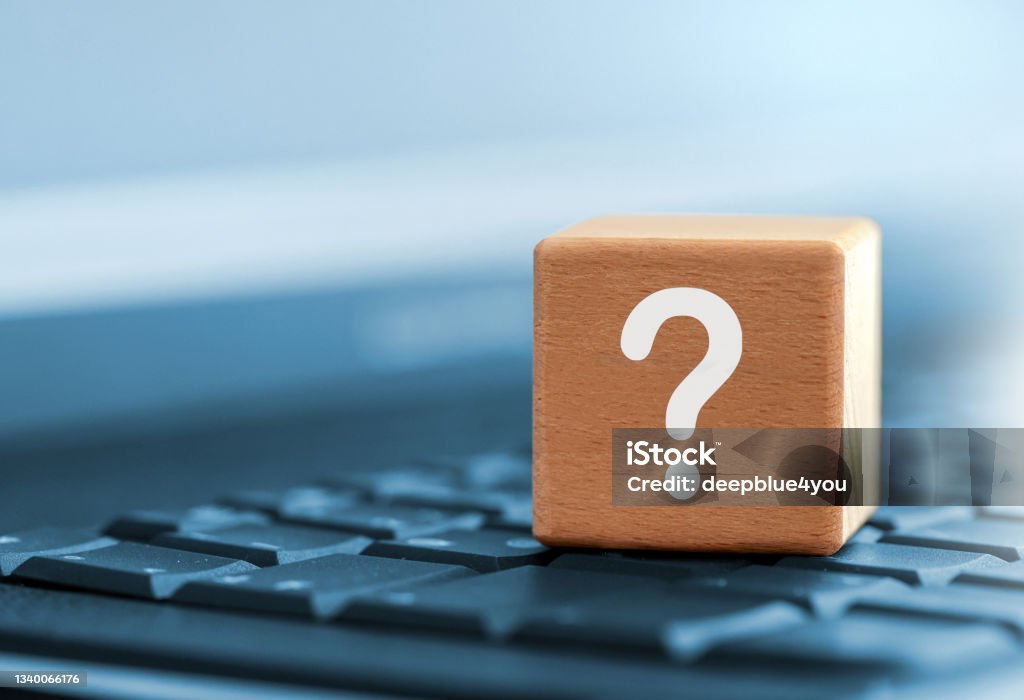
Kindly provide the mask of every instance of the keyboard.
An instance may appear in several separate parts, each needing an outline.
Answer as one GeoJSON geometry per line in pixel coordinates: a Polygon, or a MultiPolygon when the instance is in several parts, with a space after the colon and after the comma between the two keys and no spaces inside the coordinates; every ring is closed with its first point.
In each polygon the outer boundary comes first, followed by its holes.
{"type": "Polygon", "coordinates": [[[704,698],[933,697],[1019,697],[1024,670],[1024,507],[882,507],[843,549],[831,557],[739,556],[550,549],[531,538],[530,452],[525,448],[411,463],[373,471],[345,470],[285,490],[237,490],[179,510],[129,510],[88,528],[45,527],[0,535],[0,650],[83,662],[112,663],[320,690],[389,696],[549,698],[688,697],[704,698]]]}

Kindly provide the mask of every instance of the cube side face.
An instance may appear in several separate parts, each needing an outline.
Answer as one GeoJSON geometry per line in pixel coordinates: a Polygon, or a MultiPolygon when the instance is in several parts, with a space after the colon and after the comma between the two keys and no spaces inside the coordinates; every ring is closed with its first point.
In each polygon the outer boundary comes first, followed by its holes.
{"type": "Polygon", "coordinates": [[[534,442],[535,536],[554,545],[722,551],[831,553],[840,547],[851,530],[843,508],[763,506],[665,507],[611,505],[611,429],[664,427],[666,402],[678,383],[701,361],[708,348],[707,332],[697,319],[681,317],[665,321],[647,358],[637,363],[623,356],[620,346],[621,326],[635,305],[654,291],[674,287],[698,287],[719,295],[735,310],[743,330],[743,353],[735,372],[704,405],[698,417],[697,427],[841,427],[846,417],[846,347],[845,328],[848,252],[832,241],[708,240],[557,236],[540,243],[535,255],[535,421],[534,442]]]}
{"type": "Polygon", "coordinates": [[[845,298],[846,333],[845,364],[846,386],[845,427],[881,428],[882,319],[881,236],[874,224],[866,224],[860,229],[861,234],[846,251],[845,298]]]}
{"type": "MultiPolygon", "coordinates": [[[[881,234],[873,221],[861,220],[856,228],[857,235],[847,244],[845,298],[846,315],[844,386],[845,395],[844,426],[856,428],[882,428],[881,394],[882,374],[882,285],[881,234]]],[[[866,433],[859,447],[866,503],[880,503],[882,485],[881,462],[881,445],[872,434],[866,433]]],[[[845,506],[845,539],[852,535],[870,516],[876,506],[845,506]]]]}

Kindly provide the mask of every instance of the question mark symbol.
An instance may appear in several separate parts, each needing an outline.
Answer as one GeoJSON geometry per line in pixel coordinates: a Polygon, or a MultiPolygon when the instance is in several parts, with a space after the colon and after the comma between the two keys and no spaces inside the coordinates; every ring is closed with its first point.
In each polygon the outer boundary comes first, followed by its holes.
{"type": "Polygon", "coordinates": [[[665,423],[667,432],[674,439],[685,440],[691,437],[696,426],[698,413],[707,401],[730,377],[738,365],[742,351],[742,331],[739,320],[731,306],[719,296],[703,288],[666,288],[651,294],[639,302],[629,314],[622,329],[620,343],[623,354],[631,360],[638,361],[645,359],[651,351],[655,337],[663,323],[673,317],[693,317],[702,323],[707,331],[709,340],[707,353],[702,360],[675,388],[666,406],[665,423]]]}

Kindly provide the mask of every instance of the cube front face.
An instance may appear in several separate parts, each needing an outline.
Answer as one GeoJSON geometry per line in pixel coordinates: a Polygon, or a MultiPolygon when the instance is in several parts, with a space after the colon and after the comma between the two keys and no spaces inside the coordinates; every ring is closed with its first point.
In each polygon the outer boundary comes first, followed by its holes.
{"type": "Polygon", "coordinates": [[[832,235],[769,238],[756,234],[762,219],[714,219],[714,226],[730,228],[721,237],[686,233],[701,221],[678,217],[679,234],[672,234],[672,219],[632,217],[622,235],[601,230],[600,219],[542,241],[535,253],[535,393],[534,464],[535,534],[544,542],[559,545],[718,551],[835,551],[851,530],[849,516],[839,507],[725,506],[700,507],[614,506],[611,494],[611,441],[613,428],[653,428],[665,426],[667,401],[681,380],[706,356],[709,335],[700,321],[684,316],[667,319],[657,332],[650,354],[638,362],[625,357],[619,343],[624,322],[639,302],[658,290],[683,287],[707,290],[723,299],[734,311],[742,329],[742,353],[733,374],[707,399],[698,415],[697,428],[842,427],[848,411],[846,319],[849,307],[848,250],[832,235]],[[643,235],[649,222],[657,235],[643,235]]]}

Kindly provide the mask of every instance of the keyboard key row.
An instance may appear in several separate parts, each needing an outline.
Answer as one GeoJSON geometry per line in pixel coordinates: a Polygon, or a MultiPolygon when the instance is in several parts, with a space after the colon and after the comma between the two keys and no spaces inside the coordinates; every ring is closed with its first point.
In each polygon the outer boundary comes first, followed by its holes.
{"type": "MultiPolygon", "coordinates": [[[[528,644],[574,644],[660,652],[683,663],[706,657],[710,663],[746,654],[751,658],[894,667],[930,668],[998,656],[1013,647],[1001,625],[1019,632],[1023,624],[1019,594],[968,585],[970,579],[1013,568],[1024,583],[1023,563],[963,571],[953,587],[913,589],[885,577],[746,565],[716,577],[683,576],[685,557],[611,557],[565,554],[550,567],[524,566],[481,575],[464,566],[397,557],[444,549],[434,542],[386,543],[401,548],[382,556],[335,554],[261,569],[246,561],[126,541],[68,554],[38,554],[20,563],[14,574],[22,579],[101,592],[323,619],[336,618],[467,633],[528,644]],[[931,649],[909,650],[901,643],[899,655],[886,656],[887,640],[880,636],[881,652],[862,639],[883,632],[963,646],[955,661],[931,649]],[[582,557],[625,561],[637,575],[593,571],[590,562],[577,570],[582,557]],[[809,612],[831,616],[822,624],[808,620],[809,612]]],[[[510,551],[493,552],[486,548],[511,547],[507,531],[455,531],[450,549],[481,567],[495,565],[510,551]],[[506,538],[485,541],[464,536],[483,532],[506,538]]],[[[521,543],[528,556],[540,556],[544,548],[532,541],[521,543]]],[[[212,533],[230,542],[234,531],[241,535],[249,525],[212,533]]]]}
{"type": "MultiPolygon", "coordinates": [[[[371,472],[356,472],[338,475],[324,481],[329,487],[359,493],[368,500],[380,503],[480,512],[492,518],[505,517],[515,518],[521,513],[532,509],[528,468],[525,481],[517,481],[509,478],[509,462],[499,454],[470,461],[464,473],[453,468],[407,467],[371,472]]],[[[513,463],[518,470],[519,461],[514,459],[513,463]]]]}
{"type": "MultiPolygon", "coordinates": [[[[1018,639],[999,624],[977,624],[977,618],[1003,623],[992,610],[977,616],[932,615],[928,609],[872,606],[869,585],[861,592],[868,600],[841,617],[816,620],[791,603],[685,583],[654,582],[634,577],[531,566],[411,589],[399,588],[353,600],[340,619],[461,633],[525,644],[577,644],[590,649],[601,647],[647,653],[655,650],[679,662],[734,660],[741,657],[745,664],[780,661],[858,666],[869,665],[888,670],[934,670],[965,666],[1017,653],[1018,639]]],[[[881,600],[892,591],[918,592],[891,581],[895,588],[875,588],[875,595],[881,600]]]]}
{"type": "Polygon", "coordinates": [[[291,488],[284,491],[246,490],[233,493],[218,499],[221,504],[236,509],[261,512],[274,517],[281,517],[294,509],[326,508],[341,509],[353,506],[363,500],[362,495],[354,490],[339,490],[316,486],[291,488]]]}
{"type": "Polygon", "coordinates": [[[533,507],[529,492],[483,491],[475,491],[447,486],[413,486],[406,492],[396,492],[379,498],[387,503],[391,503],[438,508],[474,510],[493,516],[499,516],[513,512],[524,507],[533,507]]]}
{"type": "MultiPolygon", "coordinates": [[[[498,529],[472,530],[445,530],[436,533],[374,542],[370,537],[345,530],[290,524],[244,525],[210,531],[192,531],[164,533],[153,539],[152,544],[247,561],[262,567],[279,565],[336,554],[366,554],[385,557],[458,565],[485,572],[531,564],[543,564],[554,557],[554,553],[531,537],[515,531],[498,529]]],[[[368,528],[382,527],[380,522],[370,521],[368,528]]],[[[403,525],[399,529],[410,529],[403,525]]]]}
{"type": "Polygon", "coordinates": [[[329,504],[290,508],[282,517],[288,521],[322,527],[337,528],[348,532],[366,535],[375,539],[401,539],[431,535],[448,530],[480,528],[485,520],[483,513],[469,511],[455,512],[436,509],[368,504],[341,507],[329,504]]]}
{"type": "Polygon", "coordinates": [[[441,487],[453,487],[459,484],[457,471],[453,467],[439,464],[402,466],[385,469],[340,471],[322,480],[323,484],[329,488],[355,491],[370,499],[385,499],[397,493],[406,493],[418,488],[441,487]]]}
{"type": "Polygon", "coordinates": [[[503,490],[527,493],[531,490],[532,470],[530,457],[500,452],[478,454],[467,458],[424,462],[384,469],[339,471],[325,479],[323,483],[332,487],[356,489],[374,498],[386,499],[401,495],[406,495],[427,487],[443,487],[481,492],[503,490]]]}
{"type": "MultiPolygon", "coordinates": [[[[350,554],[336,554],[263,568],[237,559],[136,542],[114,542],[94,549],[77,549],[75,554],[35,554],[16,567],[14,575],[24,580],[157,600],[173,597],[177,600],[269,612],[291,612],[320,618],[334,615],[343,603],[354,596],[394,587],[475,574],[469,568],[445,564],[350,554]]],[[[269,552],[249,544],[232,544],[232,539],[244,539],[244,526],[225,537],[223,530],[221,545],[251,552],[269,552]]],[[[187,539],[195,533],[182,533],[175,541],[192,546],[200,545],[203,540],[187,539]]],[[[364,548],[370,541],[369,537],[349,537],[350,542],[364,548]]],[[[278,532],[280,543],[288,536],[278,532]]]]}

